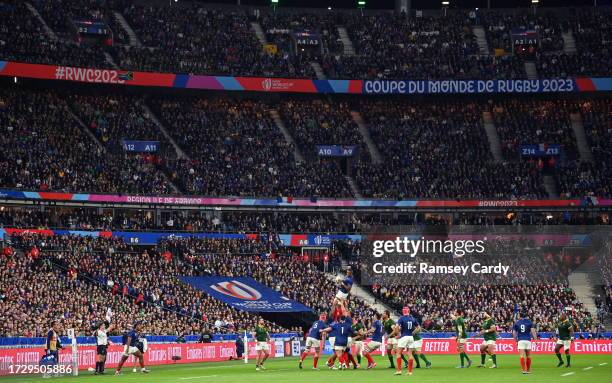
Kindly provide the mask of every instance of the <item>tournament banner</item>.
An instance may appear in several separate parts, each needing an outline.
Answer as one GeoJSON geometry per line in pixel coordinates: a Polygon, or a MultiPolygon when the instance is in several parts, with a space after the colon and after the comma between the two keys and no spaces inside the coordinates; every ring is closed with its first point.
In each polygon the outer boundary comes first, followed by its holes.
{"type": "MultiPolygon", "coordinates": [[[[145,366],[157,365],[228,361],[231,357],[236,358],[236,346],[234,342],[222,342],[220,343],[171,343],[153,344],[149,343],[148,348],[144,355],[145,366]]],[[[0,375],[14,375],[18,371],[23,371],[23,366],[37,365],[45,353],[43,348],[1,348],[0,353],[0,375]]],[[[96,346],[78,346],[78,365],[80,370],[95,367],[96,357],[96,346]]],[[[107,368],[116,368],[123,354],[123,345],[113,344],[108,347],[106,363],[107,368]]],[[[69,364],[72,359],[70,347],[65,347],[60,354],[60,363],[69,364]]],[[[270,344],[270,356],[275,357],[284,357],[284,353],[276,352],[277,345],[271,340],[270,344]]],[[[255,342],[249,342],[247,346],[249,358],[256,358],[255,342]]],[[[131,369],[134,364],[134,359],[132,355],[124,365],[125,370],[131,369]]]]}
{"type": "MultiPolygon", "coordinates": [[[[572,342],[571,349],[571,354],[612,354],[612,339],[604,340],[576,340],[572,342]]],[[[441,339],[423,338],[422,352],[425,354],[446,355],[457,354],[457,342],[453,339],[441,339]]],[[[535,354],[554,354],[554,352],[556,342],[550,339],[533,340],[531,351],[535,354]]],[[[517,342],[511,339],[498,339],[496,343],[496,354],[518,354],[517,342]]],[[[465,351],[469,354],[480,354],[480,347],[483,341],[482,339],[474,338],[469,338],[465,345],[465,351]]],[[[332,355],[333,351],[328,341],[326,341],[323,353],[332,355]]],[[[380,349],[371,354],[378,355],[382,354],[380,349]]],[[[353,352],[357,351],[353,348],[353,352]]],[[[367,344],[367,341],[363,343],[367,344]]]]}
{"type": "Polygon", "coordinates": [[[181,276],[179,279],[195,288],[204,292],[214,298],[221,301],[238,310],[260,312],[309,312],[313,310],[296,301],[291,300],[283,296],[278,292],[248,277],[227,277],[219,276],[195,277],[181,276]]]}
{"type": "Polygon", "coordinates": [[[321,157],[351,157],[356,154],[357,146],[353,145],[316,145],[317,154],[321,157]]]}
{"type": "Polygon", "coordinates": [[[520,145],[520,155],[524,157],[534,157],[553,156],[557,156],[561,154],[561,146],[557,144],[540,144],[536,145],[520,145]]]}
{"type": "Polygon", "coordinates": [[[123,140],[123,147],[124,151],[129,152],[158,152],[160,147],[160,141],[149,141],[127,140],[123,140]]]}
{"type": "Polygon", "coordinates": [[[0,61],[0,76],[4,76],[50,80],[74,81],[78,82],[135,86],[236,91],[314,93],[325,94],[329,93],[346,94],[482,94],[505,93],[556,93],[579,92],[612,91],[612,77],[593,78],[589,77],[562,79],[548,79],[530,80],[526,79],[498,80],[370,80],[347,79],[337,80],[300,79],[253,77],[213,76],[147,72],[38,64],[34,64],[6,61],[0,61]]]}
{"type": "Polygon", "coordinates": [[[77,193],[25,191],[9,189],[0,189],[0,199],[15,200],[35,200],[58,201],[110,203],[125,204],[210,206],[250,206],[273,207],[343,207],[366,208],[515,208],[527,207],[536,208],[561,208],[599,206],[612,206],[612,199],[593,197],[586,197],[582,199],[534,200],[389,200],[355,199],[346,200],[340,199],[309,199],[297,198],[290,200],[274,198],[233,198],[190,196],[156,196],[134,195],[93,194],[77,193]]]}

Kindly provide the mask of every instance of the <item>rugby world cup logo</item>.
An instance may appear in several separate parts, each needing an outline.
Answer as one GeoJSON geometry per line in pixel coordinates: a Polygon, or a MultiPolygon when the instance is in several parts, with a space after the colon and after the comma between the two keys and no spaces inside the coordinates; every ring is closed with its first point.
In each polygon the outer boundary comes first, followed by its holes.
{"type": "Polygon", "coordinates": [[[270,91],[272,87],[272,79],[268,78],[266,78],[266,79],[262,81],[262,86],[265,91],[270,91]]]}
{"type": "Polygon", "coordinates": [[[258,300],[262,297],[261,293],[255,289],[239,281],[233,280],[229,281],[225,281],[214,284],[209,286],[214,290],[225,295],[227,295],[234,298],[253,301],[258,300]]]}

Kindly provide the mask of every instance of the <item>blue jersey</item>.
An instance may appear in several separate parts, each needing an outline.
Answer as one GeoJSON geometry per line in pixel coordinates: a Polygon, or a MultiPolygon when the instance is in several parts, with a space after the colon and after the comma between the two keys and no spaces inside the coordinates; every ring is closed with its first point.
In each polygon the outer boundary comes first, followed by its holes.
{"type": "Polygon", "coordinates": [[[335,346],[347,346],[348,342],[348,338],[354,333],[352,327],[352,323],[345,321],[343,322],[339,322],[332,324],[332,328],[335,335],[335,346]]]}
{"type": "Polygon", "coordinates": [[[532,340],[531,329],[532,331],[533,323],[528,319],[524,318],[519,320],[514,324],[513,329],[517,334],[517,339],[520,340],[528,340],[528,341],[532,340]]]}
{"type": "Polygon", "coordinates": [[[384,328],[382,323],[380,320],[376,320],[373,324],[372,327],[374,330],[373,334],[372,332],[371,340],[377,342],[382,342],[382,337],[384,333],[384,328]]]}
{"type": "Polygon", "coordinates": [[[123,337],[123,345],[127,344],[128,337],[130,340],[129,347],[136,347],[138,346],[139,338],[135,330],[132,329],[125,333],[123,337]]]}
{"type": "Polygon", "coordinates": [[[308,337],[319,339],[321,338],[321,330],[327,327],[324,321],[320,320],[316,320],[312,325],[308,334],[308,337]]]}
{"type": "Polygon", "coordinates": [[[349,293],[350,289],[351,289],[354,282],[352,277],[346,277],[343,281],[343,285],[340,290],[345,293],[349,293]],[[346,288],[345,286],[346,284],[346,288]]]}
{"type": "Polygon", "coordinates": [[[418,324],[417,320],[413,317],[409,315],[406,315],[399,318],[396,324],[400,326],[401,332],[401,337],[408,336],[412,336],[414,330],[418,325],[418,324]]]}

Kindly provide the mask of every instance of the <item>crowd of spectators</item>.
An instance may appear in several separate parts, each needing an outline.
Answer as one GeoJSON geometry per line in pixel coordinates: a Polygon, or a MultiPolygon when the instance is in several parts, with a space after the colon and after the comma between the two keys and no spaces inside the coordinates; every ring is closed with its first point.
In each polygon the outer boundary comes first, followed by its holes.
{"type": "Polygon", "coordinates": [[[372,139],[385,158],[382,164],[374,165],[362,162],[357,165],[355,177],[363,195],[382,198],[482,198],[486,196],[497,198],[538,198],[545,195],[538,170],[534,166],[508,162],[494,163],[482,122],[483,105],[476,102],[430,102],[426,104],[403,100],[386,101],[362,101],[361,110],[368,123],[372,139]]]}
{"type": "Polygon", "coordinates": [[[255,100],[234,100],[230,98],[200,98],[184,100],[153,100],[154,107],[169,126],[169,131],[179,146],[185,149],[190,159],[179,162],[179,175],[184,189],[191,193],[206,195],[235,196],[245,195],[307,197],[315,196],[326,197],[344,197],[352,195],[335,177],[330,176],[334,164],[321,161],[299,162],[294,158],[294,149],[286,140],[272,119],[266,104],[255,100]]]}
{"type": "Polygon", "coordinates": [[[555,144],[562,146],[563,156],[568,159],[575,159],[577,155],[576,139],[572,130],[570,119],[570,114],[575,108],[573,102],[562,100],[540,100],[511,99],[507,100],[492,101],[489,106],[501,142],[504,158],[511,160],[521,159],[520,145],[536,145],[543,144],[548,145],[555,144]]]}
{"type": "Polygon", "coordinates": [[[389,286],[373,285],[372,292],[378,298],[396,308],[408,303],[423,319],[425,330],[453,331],[453,326],[448,314],[457,309],[467,310],[467,330],[471,332],[479,331],[483,321],[482,314],[485,311],[494,317],[497,327],[510,332],[515,321],[515,309],[516,305],[528,311],[530,317],[534,318],[539,331],[555,331],[559,314],[566,308],[573,308],[572,318],[578,323],[580,330],[591,331],[594,320],[585,308],[577,299],[574,291],[566,286],[556,284],[554,285],[509,285],[505,286],[485,285],[478,286],[428,285],[393,285],[389,286]]]}
{"type": "MultiPolygon", "coordinates": [[[[253,329],[257,315],[244,311],[237,311],[188,285],[179,281],[178,276],[204,275],[249,276],[278,291],[288,298],[297,300],[317,311],[329,311],[337,287],[314,263],[306,261],[301,257],[271,252],[269,243],[257,240],[187,239],[166,239],[154,248],[144,249],[125,245],[121,239],[96,237],[23,235],[11,237],[12,248],[10,254],[0,256],[0,270],[2,274],[0,307],[6,314],[0,324],[0,334],[7,336],[23,335],[40,336],[45,330],[45,325],[53,319],[61,319],[65,327],[74,327],[82,334],[91,330],[93,324],[103,320],[110,311],[114,321],[126,327],[133,319],[144,319],[147,327],[145,332],[160,334],[182,334],[199,333],[204,326],[218,332],[233,332],[239,329],[253,329]],[[53,291],[54,295],[34,294],[43,279],[47,285],[40,290],[53,291]],[[47,288],[49,280],[58,280],[58,284],[52,289],[47,288]],[[56,296],[63,300],[53,305],[56,296]],[[20,287],[23,281],[32,282],[20,287]],[[21,321],[25,316],[32,319],[21,321]]],[[[358,315],[372,316],[374,311],[362,301],[353,298],[350,302],[351,310],[358,315]]],[[[285,330],[274,323],[267,323],[272,332],[285,330]]]]}
{"type": "MultiPolygon", "coordinates": [[[[25,1],[3,0],[0,4],[0,59],[4,60],[30,63],[49,64],[103,68],[110,68],[110,64],[106,61],[104,53],[101,47],[93,45],[85,45],[79,46],[75,41],[59,39],[54,40],[47,36],[41,23],[27,7],[25,1]]],[[[50,4],[53,2],[45,2],[50,4]]]]}
{"type": "Polygon", "coordinates": [[[135,4],[122,0],[32,1],[34,6],[47,24],[59,38],[52,40],[41,23],[22,1],[4,0],[0,4],[0,58],[17,61],[106,68],[113,67],[106,57],[108,52],[122,69],[148,71],[198,74],[312,78],[316,76],[310,62],[317,61],[329,78],[410,78],[414,79],[525,78],[524,60],[535,61],[539,77],[607,76],[612,38],[609,9],[580,9],[572,12],[540,10],[536,13],[525,10],[467,12],[458,10],[437,16],[382,13],[333,12],[323,13],[312,12],[248,10],[237,8],[216,9],[193,3],[135,4]],[[102,21],[113,31],[114,46],[78,37],[74,23],[78,19],[102,21]],[[539,42],[537,50],[527,57],[513,55],[512,29],[537,30],[539,42]],[[144,46],[131,46],[127,31],[116,21],[115,12],[122,13],[144,46]],[[472,28],[479,23],[483,25],[490,52],[482,56],[472,28]],[[315,46],[297,46],[293,32],[307,31],[317,36],[319,43],[315,46]],[[339,25],[345,26],[356,52],[355,56],[347,55],[338,31],[339,25]],[[577,53],[564,53],[563,31],[572,34],[576,42],[577,53]],[[267,41],[259,41],[250,22],[259,22],[267,41]]]}

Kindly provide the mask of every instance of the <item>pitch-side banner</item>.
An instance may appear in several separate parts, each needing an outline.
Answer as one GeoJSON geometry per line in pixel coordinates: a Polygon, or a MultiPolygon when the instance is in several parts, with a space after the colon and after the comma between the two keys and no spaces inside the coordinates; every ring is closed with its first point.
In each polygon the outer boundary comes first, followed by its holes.
{"type": "MultiPolygon", "coordinates": [[[[234,342],[221,342],[223,343],[157,344],[149,344],[145,357],[145,366],[181,363],[214,362],[226,361],[236,357],[236,347],[234,342]]],[[[44,348],[5,348],[0,350],[0,375],[9,375],[17,370],[17,366],[32,365],[37,365],[44,354],[44,348]]],[[[78,351],[78,365],[80,370],[95,367],[96,355],[96,346],[79,346],[78,351]]],[[[111,345],[108,349],[106,364],[106,368],[115,368],[118,364],[123,353],[123,345],[111,345]]],[[[60,352],[60,363],[69,364],[72,357],[70,346],[60,352]]],[[[275,341],[270,341],[270,356],[275,357],[285,357],[285,352],[277,353],[275,341]]],[[[249,342],[248,347],[249,360],[257,357],[256,342],[249,342]]],[[[130,357],[124,366],[126,370],[130,370],[135,364],[134,357],[130,357]]]]}
{"type": "Polygon", "coordinates": [[[266,312],[308,312],[313,310],[298,302],[288,299],[276,291],[248,277],[225,277],[221,276],[199,277],[190,277],[184,276],[178,278],[183,282],[188,284],[229,305],[236,309],[245,311],[266,312]]]}
{"type": "MultiPolygon", "coordinates": [[[[576,340],[572,342],[571,349],[571,354],[612,354],[612,340],[576,340]]],[[[426,354],[457,354],[457,342],[453,339],[435,339],[423,338],[422,352],[426,354]]],[[[532,341],[532,352],[536,354],[554,354],[555,345],[555,341],[548,339],[532,341]]],[[[517,343],[511,339],[501,339],[496,342],[496,354],[518,354],[517,343]]],[[[473,339],[468,339],[465,348],[466,352],[470,354],[480,354],[480,347],[483,341],[482,339],[475,338],[473,339]]],[[[328,341],[326,342],[324,352],[326,354],[332,354],[332,349],[328,341]]],[[[373,354],[381,354],[380,349],[373,354]]]]}
{"type": "Polygon", "coordinates": [[[558,93],[608,91],[612,90],[612,78],[593,78],[589,77],[562,79],[542,79],[534,80],[522,79],[500,80],[330,80],[219,76],[195,75],[145,72],[109,69],[88,68],[0,61],[0,75],[5,76],[51,80],[73,81],[89,83],[177,88],[237,91],[284,92],[309,93],[380,94],[481,94],[508,93],[558,93]]]}

